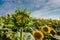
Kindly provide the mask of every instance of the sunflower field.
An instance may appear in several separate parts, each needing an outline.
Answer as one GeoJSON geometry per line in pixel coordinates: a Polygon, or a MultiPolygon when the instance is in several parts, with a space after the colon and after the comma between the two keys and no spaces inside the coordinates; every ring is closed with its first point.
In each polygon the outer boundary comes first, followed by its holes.
{"type": "Polygon", "coordinates": [[[33,18],[29,15],[32,14],[28,12],[25,10],[21,10],[19,9],[13,12],[14,13],[9,13],[9,12],[4,16],[0,16],[0,40],[60,40],[60,20],[47,19],[43,19],[42,17],[42,19],[38,18],[33,18]]]}

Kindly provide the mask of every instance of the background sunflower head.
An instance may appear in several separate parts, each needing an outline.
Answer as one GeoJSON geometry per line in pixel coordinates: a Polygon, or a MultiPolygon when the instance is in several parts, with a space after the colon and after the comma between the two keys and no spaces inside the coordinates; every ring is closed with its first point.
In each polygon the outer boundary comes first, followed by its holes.
{"type": "Polygon", "coordinates": [[[55,30],[51,30],[50,33],[50,34],[54,35],[53,36],[57,34],[55,30]]]}
{"type": "Polygon", "coordinates": [[[34,35],[35,40],[43,40],[44,36],[42,32],[37,30],[36,30],[32,32],[33,37],[34,35]]]}
{"type": "Polygon", "coordinates": [[[11,40],[13,40],[12,35],[11,34],[7,34],[6,37],[11,40]]]}
{"type": "Polygon", "coordinates": [[[41,31],[46,33],[50,33],[50,29],[51,30],[49,26],[41,26],[41,31]]]}
{"type": "Polygon", "coordinates": [[[9,19],[11,16],[12,15],[8,12],[6,15],[6,19],[9,19]]]}
{"type": "Polygon", "coordinates": [[[4,34],[1,38],[0,40],[14,40],[11,35],[10,37],[10,34],[6,34],[8,35],[4,34]]]}

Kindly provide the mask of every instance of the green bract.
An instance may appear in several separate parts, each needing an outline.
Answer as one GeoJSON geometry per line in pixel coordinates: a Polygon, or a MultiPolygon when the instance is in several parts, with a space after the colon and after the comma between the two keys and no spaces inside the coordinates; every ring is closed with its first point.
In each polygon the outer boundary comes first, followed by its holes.
{"type": "Polygon", "coordinates": [[[22,10],[24,11],[20,10],[16,10],[15,12],[16,13],[12,15],[12,20],[15,26],[20,27],[26,27],[29,22],[30,22],[32,18],[30,17],[30,13],[26,12],[28,11],[22,10]]]}

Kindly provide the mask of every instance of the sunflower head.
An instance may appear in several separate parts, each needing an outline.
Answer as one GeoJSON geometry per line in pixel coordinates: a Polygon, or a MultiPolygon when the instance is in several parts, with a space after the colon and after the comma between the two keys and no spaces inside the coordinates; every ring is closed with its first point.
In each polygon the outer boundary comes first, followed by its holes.
{"type": "Polygon", "coordinates": [[[37,30],[36,30],[32,32],[33,37],[34,35],[35,40],[43,40],[44,36],[42,32],[37,30]]]}
{"type": "Polygon", "coordinates": [[[11,35],[10,37],[10,34],[6,34],[8,35],[4,34],[2,37],[2,40],[14,40],[11,35]]]}
{"type": "Polygon", "coordinates": [[[11,14],[9,13],[6,14],[6,19],[9,19],[11,16],[11,14]]]}
{"type": "Polygon", "coordinates": [[[56,36],[56,31],[55,30],[51,30],[50,33],[51,34],[54,36],[55,34],[56,36]]]}
{"type": "Polygon", "coordinates": [[[13,40],[12,35],[10,34],[5,35],[7,36],[7,39],[13,40]]]}
{"type": "Polygon", "coordinates": [[[17,19],[20,23],[22,20],[22,15],[18,15],[17,18],[17,19]]]}
{"type": "Polygon", "coordinates": [[[41,28],[42,32],[49,33],[50,33],[50,29],[51,30],[49,26],[42,26],[41,28]]]}

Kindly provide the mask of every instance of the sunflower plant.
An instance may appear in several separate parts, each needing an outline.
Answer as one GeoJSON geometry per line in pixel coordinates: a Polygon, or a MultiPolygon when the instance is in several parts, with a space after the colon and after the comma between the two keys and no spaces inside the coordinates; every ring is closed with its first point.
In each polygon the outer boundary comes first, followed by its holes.
{"type": "Polygon", "coordinates": [[[24,40],[22,39],[23,29],[26,27],[28,27],[28,25],[31,25],[32,19],[30,16],[30,12],[29,14],[26,10],[21,10],[19,9],[14,12],[16,13],[12,15],[12,21],[14,24],[14,26],[18,28],[20,32],[20,40],[24,40]]]}

